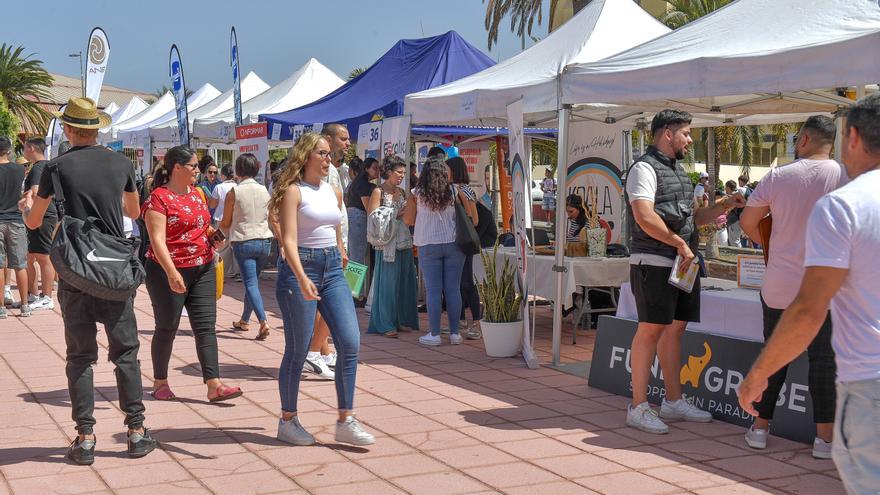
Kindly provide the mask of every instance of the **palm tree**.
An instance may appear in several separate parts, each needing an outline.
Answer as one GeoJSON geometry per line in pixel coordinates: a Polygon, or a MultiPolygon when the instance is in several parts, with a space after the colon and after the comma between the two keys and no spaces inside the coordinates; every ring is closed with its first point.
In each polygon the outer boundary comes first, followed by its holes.
{"type": "Polygon", "coordinates": [[[361,67],[355,67],[355,68],[351,70],[348,76],[348,80],[350,80],[354,79],[359,76],[365,72],[366,72],[367,68],[361,67]]]}
{"type": "Polygon", "coordinates": [[[659,19],[672,29],[676,29],[682,26],[723,7],[732,2],[734,0],[665,0],[670,9],[659,19]]]}
{"type": "MultiPolygon", "coordinates": [[[[542,24],[541,0],[488,0],[485,19],[485,25],[488,35],[488,47],[491,51],[493,44],[497,44],[500,25],[505,16],[510,15],[511,22],[510,27],[511,31],[521,38],[523,47],[524,48],[526,34],[531,35],[536,18],[538,25],[542,24]]],[[[559,0],[550,0],[554,3],[559,0]]]]}
{"type": "Polygon", "coordinates": [[[32,58],[34,54],[23,56],[24,48],[20,46],[16,47],[3,43],[0,47],[0,95],[5,100],[7,108],[20,122],[24,131],[30,133],[45,133],[46,126],[51,116],[40,104],[40,100],[48,100],[52,97],[48,90],[53,84],[53,77],[42,67],[43,61],[32,58]]]}

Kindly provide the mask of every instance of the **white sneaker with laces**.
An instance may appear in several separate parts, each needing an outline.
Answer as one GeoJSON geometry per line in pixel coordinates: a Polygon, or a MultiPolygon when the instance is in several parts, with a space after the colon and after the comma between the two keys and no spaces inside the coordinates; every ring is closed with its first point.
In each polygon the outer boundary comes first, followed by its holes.
{"type": "Polygon", "coordinates": [[[12,292],[10,286],[5,286],[4,289],[4,297],[3,295],[4,300],[3,301],[5,306],[9,306],[13,305],[14,301],[12,292]]]}
{"type": "Polygon", "coordinates": [[[424,345],[431,346],[441,346],[441,339],[440,335],[433,335],[429,332],[419,338],[419,343],[424,345]]]}
{"type": "Polygon", "coordinates": [[[55,307],[54,302],[50,296],[42,295],[37,298],[34,303],[30,304],[32,310],[36,311],[43,310],[54,310],[55,307]]]}
{"type": "Polygon", "coordinates": [[[20,306],[20,317],[28,317],[32,316],[32,309],[30,305],[26,304],[20,306]]]}
{"type": "Polygon", "coordinates": [[[832,442],[826,442],[817,436],[814,441],[812,452],[812,457],[816,459],[832,459],[832,442]]]}
{"type": "Polygon", "coordinates": [[[634,407],[628,405],[627,411],[626,424],[631,427],[635,428],[648,433],[657,434],[667,434],[669,430],[668,426],[659,418],[656,412],[650,406],[649,402],[644,402],[634,407]]]}
{"type": "Polygon", "coordinates": [[[303,371],[314,374],[326,380],[335,380],[335,374],[326,363],[320,353],[310,351],[305,360],[303,371]]]}
{"type": "Polygon", "coordinates": [[[462,343],[463,339],[461,335],[459,334],[450,334],[449,339],[450,337],[450,344],[453,345],[459,345],[462,343]]]}
{"type": "Polygon", "coordinates": [[[745,441],[748,446],[754,449],[765,449],[769,433],[768,429],[755,429],[753,424],[746,433],[745,436],[745,441]]]}
{"type": "Polygon", "coordinates": [[[690,400],[683,394],[681,399],[674,401],[663,400],[660,412],[660,418],[667,420],[680,420],[705,423],[712,421],[712,415],[708,411],[704,411],[694,406],[691,398],[690,400]]]}
{"type": "Polygon", "coordinates": [[[364,430],[364,429],[354,416],[348,416],[345,421],[336,423],[335,440],[336,442],[359,446],[371,445],[376,442],[374,436],[364,430]]]}
{"type": "Polygon", "coordinates": [[[299,446],[309,446],[315,444],[315,438],[305,430],[298,420],[296,416],[288,420],[279,419],[278,430],[276,438],[283,442],[299,446]]]}

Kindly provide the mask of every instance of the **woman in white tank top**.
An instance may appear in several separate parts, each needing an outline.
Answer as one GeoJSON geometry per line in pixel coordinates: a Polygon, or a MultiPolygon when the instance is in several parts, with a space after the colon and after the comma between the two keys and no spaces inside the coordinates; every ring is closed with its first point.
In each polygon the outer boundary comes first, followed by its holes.
{"type": "Polygon", "coordinates": [[[301,426],[297,416],[297,403],[299,384],[313,332],[316,312],[320,310],[329,327],[338,355],[335,373],[339,418],[336,424],[336,442],[367,446],[375,441],[352,415],[360,332],[350,288],[343,274],[343,267],[347,262],[340,229],[342,200],[341,191],[323,180],[331,167],[329,144],[323,136],[310,132],[302,135],[291,151],[287,166],[281,173],[269,203],[269,211],[279,216],[280,242],[286,259],[280,263],[276,295],[282,313],[285,339],[285,349],[279,375],[282,412],[277,435],[279,440],[296,445],[313,445],[316,439],[301,426]]]}

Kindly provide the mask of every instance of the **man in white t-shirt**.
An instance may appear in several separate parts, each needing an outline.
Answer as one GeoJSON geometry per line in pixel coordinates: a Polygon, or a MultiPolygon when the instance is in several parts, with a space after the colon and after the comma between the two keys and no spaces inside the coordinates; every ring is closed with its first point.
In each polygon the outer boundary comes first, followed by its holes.
{"type": "Polygon", "coordinates": [[[772,337],[739,388],[739,403],[749,414],[758,415],[754,403],[760,400],[770,376],[805,350],[817,335],[830,303],[833,325],[832,344],[836,355],[837,373],[837,405],[834,429],[833,458],[847,492],[851,494],[877,493],[880,487],[880,336],[880,263],[877,259],[880,248],[880,108],[880,94],[874,94],[859,101],[848,110],[841,149],[843,163],[852,182],[821,198],[813,209],[808,222],[804,262],[805,272],[796,298],[784,313],[772,337]]]}
{"type": "Polygon", "coordinates": [[[704,172],[699,172],[699,182],[695,185],[693,194],[695,203],[698,207],[704,205],[708,200],[708,191],[709,177],[708,173],[704,172]]]}
{"type": "MultiPolygon", "coordinates": [[[[770,212],[773,216],[773,227],[770,242],[769,258],[761,291],[765,343],[769,340],[783,312],[794,300],[804,272],[805,237],[808,218],[813,207],[821,197],[845,184],[849,180],[843,166],[830,158],[836,134],[836,127],[833,120],[826,116],[812,116],[804,124],[795,143],[795,162],[774,168],[763,178],[749,198],[740,218],[742,229],[753,242],[762,243],[758,223],[770,212]]],[[[812,398],[813,418],[818,429],[813,448],[813,458],[830,459],[835,405],[835,372],[834,353],[831,345],[832,323],[828,313],[819,333],[809,346],[809,390],[812,398]]],[[[786,377],[786,366],[769,378],[766,394],[756,406],[759,414],[745,436],[746,443],[754,449],[764,449],[778,396],[786,377]]]]}
{"type": "Polygon", "coordinates": [[[690,134],[691,114],[673,110],[663,110],[655,115],[651,125],[654,142],[629,170],[626,183],[626,194],[630,207],[627,218],[632,238],[630,245],[630,280],[638,315],[638,328],[632,342],[631,360],[633,401],[627,410],[626,425],[657,435],[668,433],[668,427],[661,419],[707,422],[712,420],[711,413],[699,409],[683,397],[678,377],[681,366],[681,339],[688,322],[698,322],[700,318],[700,282],[696,281],[692,291],[687,292],[669,284],[668,280],[673,269],[687,269],[694,260],[698,242],[697,227],[713,221],[727,209],[745,205],[742,196],[737,193],[726,197],[712,206],[695,208],[691,180],[678,161],[683,159],[692,141],[690,134]],[[656,354],[664,376],[673,378],[664,381],[666,396],[663,400],[659,416],[652,410],[648,401],[649,375],[656,354]],[[677,256],[680,260],[678,268],[674,266],[677,256]]]}

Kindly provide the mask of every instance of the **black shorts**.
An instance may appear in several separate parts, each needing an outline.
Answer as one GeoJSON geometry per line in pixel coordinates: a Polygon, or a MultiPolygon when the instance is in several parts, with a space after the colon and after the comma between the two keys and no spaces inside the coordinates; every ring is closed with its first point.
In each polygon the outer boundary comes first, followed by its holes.
{"type": "Polygon", "coordinates": [[[37,254],[49,254],[49,250],[51,246],[54,230],[57,223],[57,218],[51,217],[46,217],[40,227],[36,229],[27,229],[28,253],[37,254]]]}
{"type": "Polygon", "coordinates": [[[700,322],[700,278],[696,279],[692,293],[688,293],[669,284],[668,279],[671,273],[672,267],[664,267],[641,264],[631,265],[630,278],[631,286],[636,304],[639,322],[666,325],[671,324],[674,320],[690,322],[700,322]]]}

